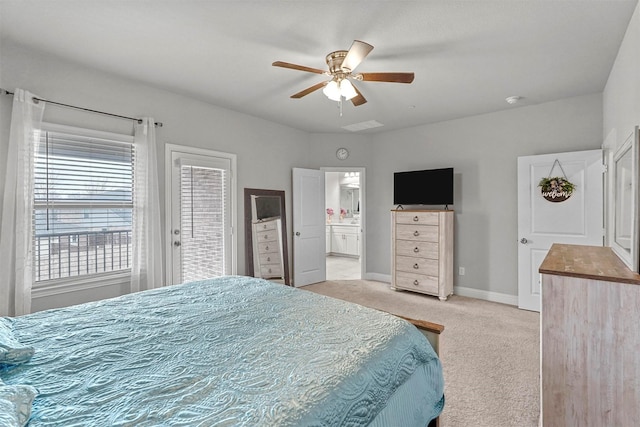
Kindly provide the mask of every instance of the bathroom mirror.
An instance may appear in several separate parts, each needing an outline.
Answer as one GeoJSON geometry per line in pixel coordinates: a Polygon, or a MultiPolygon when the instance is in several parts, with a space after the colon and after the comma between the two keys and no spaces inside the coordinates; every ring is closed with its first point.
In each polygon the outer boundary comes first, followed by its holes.
{"type": "Polygon", "coordinates": [[[340,185],[340,206],[347,210],[346,211],[345,218],[357,218],[360,212],[359,199],[359,193],[360,191],[358,187],[354,187],[347,185],[340,185]]]}
{"type": "Polygon", "coordinates": [[[613,200],[613,213],[612,248],[620,258],[631,270],[639,272],[638,248],[639,244],[638,235],[638,134],[638,126],[634,131],[616,151],[613,157],[613,172],[612,176],[614,189],[613,200]]]}
{"type": "Polygon", "coordinates": [[[273,190],[244,188],[245,237],[245,274],[249,276],[258,277],[288,285],[290,284],[289,275],[286,228],[285,192],[280,190],[273,190]]]}

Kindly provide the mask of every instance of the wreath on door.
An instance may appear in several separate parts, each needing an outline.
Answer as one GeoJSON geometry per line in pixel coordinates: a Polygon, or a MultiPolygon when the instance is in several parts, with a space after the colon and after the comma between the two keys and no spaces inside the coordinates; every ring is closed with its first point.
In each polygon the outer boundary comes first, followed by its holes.
{"type": "Polygon", "coordinates": [[[574,192],[576,188],[575,184],[571,183],[568,179],[559,161],[556,159],[553,164],[548,177],[541,179],[538,185],[541,189],[542,196],[547,200],[551,202],[563,202],[570,198],[574,192]],[[562,172],[563,176],[550,177],[557,163],[562,172]]]}

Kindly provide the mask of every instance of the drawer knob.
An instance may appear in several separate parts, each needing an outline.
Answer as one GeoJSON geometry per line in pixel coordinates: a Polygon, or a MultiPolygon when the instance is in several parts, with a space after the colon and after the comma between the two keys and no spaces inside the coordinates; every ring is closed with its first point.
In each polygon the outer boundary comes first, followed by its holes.
{"type": "Polygon", "coordinates": [[[266,229],[267,227],[267,225],[265,224],[263,224],[263,229],[266,229]]]}
{"type": "Polygon", "coordinates": [[[419,266],[416,262],[413,266],[414,269],[419,269],[419,266]]]}
{"type": "Polygon", "coordinates": [[[268,235],[265,235],[264,238],[267,239],[268,239],[268,235]]]}
{"type": "Polygon", "coordinates": [[[419,233],[416,229],[416,231],[414,231],[413,235],[417,237],[418,235],[419,237],[419,233]]]}
{"type": "Polygon", "coordinates": [[[418,253],[419,252],[419,248],[417,247],[415,247],[413,251],[415,252],[413,253],[418,253]]]}
{"type": "Polygon", "coordinates": [[[418,216],[414,216],[413,221],[415,222],[419,221],[419,217],[418,216]]]}
{"type": "Polygon", "coordinates": [[[265,250],[269,250],[269,246],[265,246],[265,250]]]}
{"type": "Polygon", "coordinates": [[[267,257],[267,261],[270,262],[271,260],[271,258],[269,257],[267,257]]]}
{"type": "Polygon", "coordinates": [[[416,286],[420,285],[419,284],[419,281],[418,280],[414,280],[413,284],[416,286]]]}
{"type": "Polygon", "coordinates": [[[272,273],[272,269],[270,267],[268,271],[270,273],[272,273]]]}

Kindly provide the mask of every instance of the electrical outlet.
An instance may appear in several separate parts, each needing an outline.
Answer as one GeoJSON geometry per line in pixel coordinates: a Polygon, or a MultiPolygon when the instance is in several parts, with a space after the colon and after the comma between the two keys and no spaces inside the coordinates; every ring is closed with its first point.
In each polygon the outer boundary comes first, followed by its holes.
{"type": "Polygon", "coordinates": [[[465,268],[463,267],[459,267],[459,274],[460,276],[464,276],[465,274],[465,268]]]}

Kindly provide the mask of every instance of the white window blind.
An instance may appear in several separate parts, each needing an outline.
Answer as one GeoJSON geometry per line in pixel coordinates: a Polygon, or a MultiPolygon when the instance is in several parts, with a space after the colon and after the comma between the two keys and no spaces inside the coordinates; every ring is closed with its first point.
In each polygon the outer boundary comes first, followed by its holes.
{"type": "Polygon", "coordinates": [[[180,194],[180,216],[182,240],[181,249],[182,282],[224,275],[225,271],[225,204],[227,187],[226,183],[227,177],[226,170],[188,165],[181,165],[180,194]]]}
{"type": "Polygon", "coordinates": [[[134,152],[131,136],[108,134],[77,129],[77,131],[43,131],[35,154],[34,177],[34,241],[33,252],[35,281],[40,282],[55,279],[125,270],[130,269],[131,253],[131,226],[133,202],[133,172],[134,152]]]}

